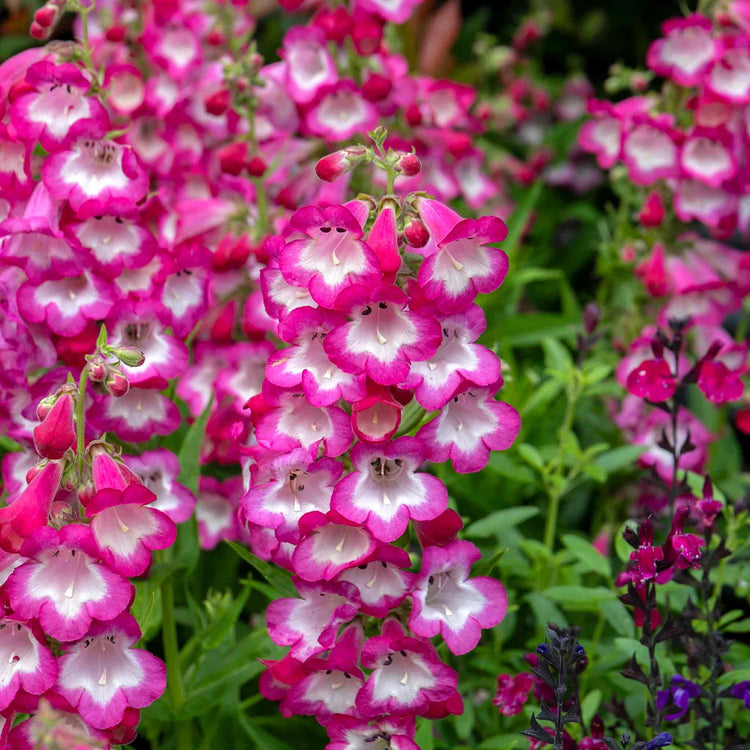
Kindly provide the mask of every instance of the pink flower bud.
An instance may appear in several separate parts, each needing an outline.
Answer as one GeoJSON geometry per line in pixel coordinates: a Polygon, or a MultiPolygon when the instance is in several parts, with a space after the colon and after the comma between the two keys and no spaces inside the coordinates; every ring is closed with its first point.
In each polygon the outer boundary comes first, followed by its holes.
{"type": "Polygon", "coordinates": [[[315,168],[316,173],[319,178],[327,182],[333,182],[345,173],[351,170],[367,156],[367,148],[360,146],[351,146],[328,155],[319,160],[315,168]]]}
{"type": "Polygon", "coordinates": [[[344,8],[340,7],[333,10],[324,9],[318,12],[313,21],[313,26],[316,26],[322,30],[327,39],[339,43],[343,42],[347,35],[349,34],[352,27],[352,19],[344,8]]]}
{"type": "Polygon", "coordinates": [[[108,365],[105,359],[100,355],[96,354],[87,356],[87,363],[86,367],[88,372],[88,378],[95,382],[101,382],[106,378],[108,370],[108,365]]]}
{"type": "Polygon", "coordinates": [[[129,390],[129,382],[126,376],[120,371],[114,368],[111,368],[104,383],[106,389],[113,397],[121,397],[127,394],[129,390]]]}
{"type": "Polygon", "coordinates": [[[108,41],[115,43],[119,43],[125,38],[126,34],[126,28],[118,24],[111,26],[105,33],[105,36],[108,41]]]}
{"type": "Polygon", "coordinates": [[[644,202],[639,214],[639,220],[642,225],[646,227],[658,227],[662,222],[665,215],[665,209],[661,198],[658,192],[655,191],[650,193],[644,202]]]}
{"type": "Polygon", "coordinates": [[[415,154],[407,153],[402,153],[397,160],[395,166],[399,174],[407,176],[416,176],[421,170],[421,163],[419,159],[415,154]]]}
{"type": "Polygon", "coordinates": [[[234,176],[239,175],[246,166],[248,145],[244,142],[239,142],[225,146],[218,151],[218,155],[221,171],[234,176]]]}
{"type": "Polygon", "coordinates": [[[351,37],[357,52],[361,55],[370,55],[376,52],[380,47],[383,36],[383,23],[375,17],[359,12],[354,20],[354,26],[351,33],[351,37]]]}
{"type": "Polygon", "coordinates": [[[52,29],[42,27],[36,21],[32,21],[29,31],[30,36],[35,39],[42,40],[47,39],[52,29]]]}
{"type": "Polygon", "coordinates": [[[384,100],[391,93],[393,85],[390,79],[376,73],[371,73],[364,82],[362,88],[362,93],[366,100],[374,103],[384,100]]]}
{"type": "Polygon", "coordinates": [[[418,217],[411,217],[407,222],[404,228],[404,238],[409,246],[416,248],[421,248],[426,245],[430,238],[429,233],[424,223],[418,217]]]}
{"type": "Polygon", "coordinates": [[[231,102],[231,95],[228,89],[222,89],[207,96],[204,101],[206,110],[210,115],[219,116],[225,113],[229,107],[231,102]]]}
{"type": "Polygon", "coordinates": [[[211,46],[216,47],[220,46],[225,43],[225,38],[221,31],[214,29],[206,36],[206,43],[211,46]]]}
{"type": "Polygon", "coordinates": [[[34,15],[34,22],[45,29],[52,27],[56,20],[58,12],[57,7],[46,5],[37,10],[34,15]]]}
{"type": "Polygon", "coordinates": [[[36,452],[43,457],[53,459],[62,458],[66,451],[74,445],[76,440],[76,434],[74,422],[74,400],[70,393],[62,393],[39,425],[34,428],[33,435],[36,452]]]}
{"type": "Polygon", "coordinates": [[[247,169],[249,176],[258,178],[262,176],[266,173],[267,165],[262,157],[255,155],[247,163],[247,169]]]}

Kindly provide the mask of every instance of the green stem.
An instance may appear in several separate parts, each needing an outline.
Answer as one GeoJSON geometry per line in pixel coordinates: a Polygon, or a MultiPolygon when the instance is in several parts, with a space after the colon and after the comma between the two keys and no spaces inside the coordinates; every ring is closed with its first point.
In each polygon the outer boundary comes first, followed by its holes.
{"type": "MultiPolygon", "coordinates": [[[[174,607],[174,590],[171,577],[167,577],[161,586],[162,620],[162,634],[167,672],[167,694],[174,714],[177,715],[185,699],[179,660],[179,650],[174,607]]],[[[189,721],[177,721],[175,725],[176,739],[176,747],[181,748],[192,748],[191,726],[189,721]]]]}
{"type": "Polygon", "coordinates": [[[268,229],[267,225],[268,221],[268,200],[263,178],[258,178],[253,180],[255,187],[257,210],[257,215],[255,229],[256,240],[261,240],[267,233],[268,229]]]}
{"type": "MultiPolygon", "coordinates": [[[[552,465],[556,474],[562,472],[564,465],[564,448],[565,442],[563,438],[571,431],[577,402],[580,391],[580,386],[576,377],[576,381],[567,388],[567,395],[566,408],[563,423],[558,433],[559,445],[558,454],[552,465]]],[[[556,483],[548,485],[549,502],[544,534],[544,544],[550,552],[554,552],[554,544],[557,528],[560,501],[568,484],[556,483]]]]}
{"type": "Polygon", "coordinates": [[[395,180],[396,174],[394,170],[389,167],[387,171],[387,187],[386,194],[389,195],[393,194],[394,190],[395,180]]]}
{"type": "Polygon", "coordinates": [[[83,472],[85,447],[85,406],[86,386],[88,378],[88,370],[85,365],[81,373],[78,386],[78,396],[75,411],[76,426],[77,444],[76,448],[77,452],[77,463],[80,476],[83,472]]]}

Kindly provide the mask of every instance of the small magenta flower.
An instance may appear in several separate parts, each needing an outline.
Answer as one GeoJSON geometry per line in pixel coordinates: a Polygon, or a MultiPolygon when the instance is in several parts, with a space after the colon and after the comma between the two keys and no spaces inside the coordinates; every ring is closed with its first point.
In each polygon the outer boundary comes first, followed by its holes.
{"type": "Polygon", "coordinates": [[[634,395],[656,403],[664,401],[674,395],[677,387],[677,382],[668,363],[662,357],[643,361],[630,373],[627,379],[627,390],[634,395]]]}
{"type": "Polygon", "coordinates": [[[493,705],[497,706],[501,714],[505,716],[514,716],[520,712],[528,699],[531,690],[534,684],[534,677],[529,673],[520,673],[512,677],[506,673],[498,676],[497,692],[493,700],[493,705]]]}

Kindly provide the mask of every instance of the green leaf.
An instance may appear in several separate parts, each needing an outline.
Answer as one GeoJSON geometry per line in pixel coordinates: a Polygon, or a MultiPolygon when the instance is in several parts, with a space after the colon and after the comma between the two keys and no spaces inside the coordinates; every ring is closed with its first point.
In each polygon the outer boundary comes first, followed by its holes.
{"type": "Polygon", "coordinates": [[[581,467],[581,471],[598,483],[602,484],[606,482],[607,478],[607,474],[604,469],[594,464],[585,464],[581,467]]]}
{"type": "Polygon", "coordinates": [[[601,454],[591,461],[594,465],[599,467],[609,474],[626,469],[633,469],[637,460],[647,447],[645,446],[628,445],[619,447],[601,454]]]}
{"type": "Polygon", "coordinates": [[[253,579],[246,579],[244,589],[223,615],[208,626],[201,635],[202,642],[205,649],[210,649],[217,648],[234,628],[249,598],[252,588],[253,579]]]}
{"type": "Polygon", "coordinates": [[[429,720],[425,719],[421,719],[418,723],[415,739],[416,743],[421,750],[434,750],[435,745],[433,732],[434,730],[433,723],[429,720]]]}
{"type": "Polygon", "coordinates": [[[193,493],[197,493],[200,475],[200,455],[207,422],[209,418],[213,402],[213,394],[203,412],[193,423],[188,430],[178,454],[180,466],[179,482],[189,488],[193,493]]]}
{"type": "Polygon", "coordinates": [[[251,565],[281,596],[288,597],[297,597],[297,592],[293,584],[289,575],[278,568],[257,557],[245,547],[233,541],[225,540],[225,543],[233,549],[240,557],[251,565]]]}
{"type": "Polygon", "coordinates": [[[518,446],[517,450],[520,457],[529,464],[541,472],[543,470],[545,463],[543,457],[535,446],[527,443],[522,443],[518,446]]]}
{"type": "Polygon", "coordinates": [[[108,337],[106,326],[102,324],[97,338],[96,345],[97,348],[103,348],[107,343],[107,335],[108,337]]]}
{"type": "Polygon", "coordinates": [[[158,585],[148,578],[134,581],[136,593],[131,612],[135,617],[142,632],[141,641],[146,643],[159,632],[161,625],[161,598],[159,594],[158,585]]]}
{"type": "Polygon", "coordinates": [[[632,638],[634,634],[634,623],[630,613],[622,602],[615,598],[611,601],[606,601],[601,604],[601,611],[606,621],[619,635],[632,638]]]}
{"type": "Polygon", "coordinates": [[[5,435],[0,435],[0,452],[20,452],[24,450],[23,446],[22,446],[11,438],[5,435]]]}
{"type": "Polygon", "coordinates": [[[519,525],[525,521],[536,516],[541,512],[539,508],[535,507],[517,507],[496,511],[481,519],[469,525],[465,532],[466,536],[478,538],[486,538],[502,532],[511,527],[519,525]]]}
{"type": "Polygon", "coordinates": [[[556,371],[562,373],[566,373],[573,365],[572,358],[568,350],[557,338],[547,337],[542,342],[545,358],[545,366],[548,371],[556,371]]]}
{"type": "Polygon", "coordinates": [[[241,713],[238,718],[241,726],[258,750],[294,750],[291,746],[275,737],[258,726],[252,723],[252,717],[248,717],[241,713]]]}
{"type": "Polygon", "coordinates": [[[580,323],[580,317],[556,313],[531,313],[518,315],[503,319],[502,326],[497,329],[487,332],[490,336],[494,334],[495,338],[503,341],[506,346],[513,347],[539,346],[543,340],[548,337],[573,340],[580,323]]]}
{"type": "Polygon", "coordinates": [[[592,719],[596,713],[602,699],[602,694],[600,690],[596,689],[589,692],[581,702],[581,718],[582,716],[584,726],[589,726],[592,719]]]}
{"type": "Polygon", "coordinates": [[[722,685],[732,685],[750,680],[750,668],[746,669],[738,669],[722,674],[717,680],[717,684],[722,685]]]}
{"type": "Polygon", "coordinates": [[[577,611],[597,611],[606,602],[617,601],[616,596],[611,590],[600,587],[591,587],[572,585],[560,585],[549,588],[544,591],[544,596],[570,610],[577,611]]]}
{"type": "Polygon", "coordinates": [[[526,466],[517,461],[505,452],[501,452],[493,451],[490,455],[487,468],[504,477],[523,484],[538,484],[537,476],[526,466]]]}
{"type": "Polygon", "coordinates": [[[544,184],[542,180],[538,180],[529,188],[518,202],[508,222],[508,234],[502,246],[509,257],[513,256],[519,245],[530,216],[541,196],[543,191],[544,184]]]}
{"type": "Polygon", "coordinates": [[[554,623],[563,627],[568,626],[568,619],[562,610],[554,603],[538,592],[534,592],[529,594],[525,597],[529,604],[534,614],[535,619],[541,631],[550,623],[554,623]]]}
{"type": "Polygon", "coordinates": [[[231,653],[229,659],[222,660],[219,666],[209,677],[190,689],[187,699],[182,705],[177,715],[178,720],[192,718],[207,713],[210,709],[221,701],[229,690],[236,688],[256,677],[263,671],[264,667],[258,660],[247,661],[238,654],[231,653]]]}
{"type": "Polygon", "coordinates": [[[611,567],[608,559],[602,555],[594,548],[590,542],[580,537],[568,534],[562,537],[563,544],[574,556],[578,562],[587,572],[592,572],[601,575],[606,579],[609,579],[611,575],[611,567]]]}

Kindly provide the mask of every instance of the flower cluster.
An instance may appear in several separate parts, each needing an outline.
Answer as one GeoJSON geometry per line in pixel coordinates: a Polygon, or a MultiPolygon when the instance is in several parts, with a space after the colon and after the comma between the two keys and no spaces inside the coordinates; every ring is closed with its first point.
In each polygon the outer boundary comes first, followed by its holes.
{"type": "MultiPolygon", "coordinates": [[[[401,200],[390,193],[379,201],[365,197],[325,208],[305,207],[293,214],[285,233],[268,240],[269,266],[261,272],[265,305],[285,346],[268,359],[262,392],[248,401],[258,443],[248,448],[250,486],[239,507],[255,553],[292,571],[299,598],[275,600],[267,610],[268,633],[277,644],[291,647],[284,659],[270,663],[261,684],[265,696],[279,700],[284,714],[311,714],[327,727],[334,748],[354,747],[355,742],[387,736],[412,738],[415,716],[438,717],[463,710],[455,672],[442,662],[429,639],[440,634],[451,652],[462,655],[477,646],[481,630],[501,622],[507,607],[505,588],[492,578],[468,576],[480,553],[471,543],[454,538],[461,523],[440,480],[424,470],[425,461],[451,461],[458,472],[480,471],[491,451],[509,448],[521,425],[515,409],[493,397],[502,384],[499,359],[475,341],[484,328],[484,315],[474,302],[477,293],[496,290],[507,272],[507,256],[489,245],[505,238],[506,228],[498,218],[464,219],[435,199],[413,192],[401,200]],[[405,546],[410,520],[422,548],[418,573],[411,572],[412,558],[405,546]]],[[[404,154],[383,149],[385,133],[373,132],[374,146],[324,158],[319,171],[351,156],[382,166],[392,176],[406,160],[404,154]]]]}
{"type": "Polygon", "coordinates": [[[135,591],[130,579],[147,573],[154,551],[168,548],[175,541],[176,527],[168,512],[158,508],[157,497],[103,439],[87,439],[85,419],[86,382],[89,377],[108,399],[128,391],[113,384],[112,372],[144,362],[142,354],[135,349],[102,343],[89,358],[78,386],[70,382],[41,400],[35,410],[40,421],[32,431],[33,449],[5,455],[2,472],[9,497],[0,512],[3,618],[0,627],[0,650],[7,666],[0,699],[4,735],[13,747],[34,747],[50,722],[75,726],[79,742],[124,744],[134,739],[140,709],[150,704],[164,692],[166,677],[163,663],[147,651],[134,648],[142,633],[130,611],[135,591]],[[32,713],[32,717],[13,727],[15,715],[32,713]]]}
{"type": "MultiPolygon", "coordinates": [[[[747,232],[747,145],[743,130],[744,110],[750,98],[748,35],[747,18],[741,12],[740,2],[728,13],[718,10],[712,18],[698,13],[664,22],[662,37],[651,44],[646,62],[653,73],[667,79],[661,97],[645,95],[628,98],[613,105],[608,102],[592,100],[588,105],[593,117],[582,129],[580,139],[584,148],[596,154],[599,164],[607,170],[621,160],[634,184],[654,189],[644,205],[644,221],[658,224],[659,202],[672,205],[678,218],[686,222],[698,220],[726,237],[737,227],[747,232]]],[[[642,89],[643,78],[634,83],[642,89]]]]}

